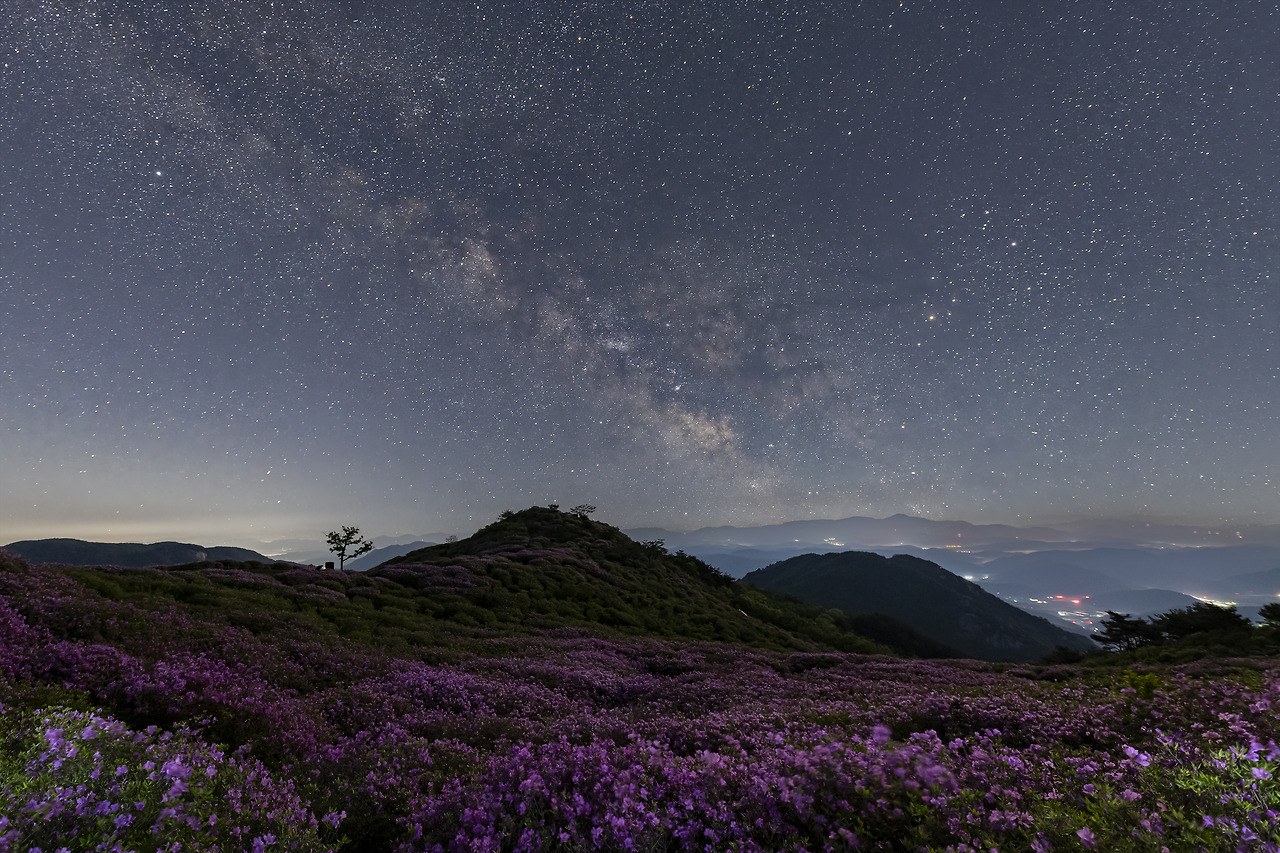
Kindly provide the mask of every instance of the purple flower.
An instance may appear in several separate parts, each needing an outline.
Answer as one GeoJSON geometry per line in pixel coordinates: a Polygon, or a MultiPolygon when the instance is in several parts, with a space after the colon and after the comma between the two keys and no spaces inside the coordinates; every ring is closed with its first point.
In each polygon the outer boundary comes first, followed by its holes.
{"type": "Polygon", "coordinates": [[[1089,849],[1096,849],[1096,840],[1093,832],[1087,827],[1076,831],[1076,833],[1082,844],[1089,849]]]}
{"type": "Polygon", "coordinates": [[[171,779],[185,779],[189,774],[191,770],[183,765],[180,758],[174,758],[167,761],[162,767],[162,772],[171,779]]]}
{"type": "Polygon", "coordinates": [[[1132,746],[1126,745],[1123,750],[1127,756],[1140,766],[1149,766],[1151,757],[1147,754],[1138,750],[1132,746]]]}

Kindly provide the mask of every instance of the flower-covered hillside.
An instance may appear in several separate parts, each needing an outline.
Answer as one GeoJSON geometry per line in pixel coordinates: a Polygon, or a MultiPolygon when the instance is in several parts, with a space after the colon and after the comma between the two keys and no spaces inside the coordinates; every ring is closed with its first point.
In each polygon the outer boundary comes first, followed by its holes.
{"type": "Polygon", "coordinates": [[[523,850],[770,851],[1277,850],[1280,674],[1269,661],[1232,661],[1133,672],[919,660],[827,651],[779,650],[731,643],[646,637],[565,624],[510,633],[429,616],[417,590],[387,578],[253,566],[134,571],[37,566],[0,556],[0,850],[519,851],[523,850]]]}

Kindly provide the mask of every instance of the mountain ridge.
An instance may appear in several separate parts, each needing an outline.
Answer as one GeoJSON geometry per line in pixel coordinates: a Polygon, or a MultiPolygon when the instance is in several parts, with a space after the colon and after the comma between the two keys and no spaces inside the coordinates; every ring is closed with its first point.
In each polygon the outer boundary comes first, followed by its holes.
{"type": "Polygon", "coordinates": [[[391,581],[424,594],[444,618],[477,628],[539,630],[600,627],[624,633],[675,639],[712,640],[798,651],[837,650],[882,653],[890,648],[855,632],[848,619],[741,585],[696,558],[683,553],[669,554],[658,541],[637,542],[611,525],[553,507],[535,507],[507,513],[466,539],[421,548],[362,573],[368,579],[391,581]]]}
{"type": "Polygon", "coordinates": [[[872,549],[904,544],[920,547],[946,547],[956,545],[957,533],[966,549],[1000,546],[1011,549],[1028,545],[1082,548],[1117,547],[1222,547],[1233,545],[1280,547],[1280,524],[1235,525],[1226,523],[1216,526],[1180,524],[1138,519],[1094,519],[1024,527],[998,523],[977,523],[959,520],[934,520],[899,513],[888,517],[853,516],[836,519],[804,519],[756,526],[709,525],[686,532],[658,527],[639,527],[625,531],[639,538],[660,538],[686,549],[697,545],[765,547],[802,542],[821,544],[827,536],[851,536],[848,546],[872,549]],[[893,540],[890,536],[909,532],[919,538],[913,541],[893,540]],[[796,538],[795,533],[808,534],[824,530],[825,536],[796,538]]]}
{"type": "Polygon", "coordinates": [[[4,545],[3,549],[34,563],[56,563],[81,566],[110,565],[133,568],[187,564],[207,560],[215,561],[224,560],[243,562],[272,562],[268,557],[249,549],[227,546],[208,547],[187,543],[168,541],[147,544],[137,543],[103,543],[67,538],[23,540],[4,545]]]}
{"type": "Polygon", "coordinates": [[[1006,603],[977,585],[930,561],[904,554],[887,557],[869,552],[834,552],[797,556],[747,574],[743,582],[795,596],[815,606],[834,607],[852,615],[878,612],[902,621],[936,641],[958,649],[967,656],[988,660],[1030,661],[1050,655],[1059,645],[1080,653],[1096,649],[1092,641],[1006,603]]]}

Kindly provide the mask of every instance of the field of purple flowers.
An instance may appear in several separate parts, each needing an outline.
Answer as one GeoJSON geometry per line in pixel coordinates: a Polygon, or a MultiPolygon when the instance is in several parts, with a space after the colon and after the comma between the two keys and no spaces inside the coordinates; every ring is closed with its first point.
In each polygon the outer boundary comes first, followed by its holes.
{"type": "Polygon", "coordinates": [[[81,572],[27,564],[0,554],[0,851],[487,851],[512,850],[1277,851],[1280,802],[1280,670],[1270,661],[1235,660],[1142,671],[915,661],[875,655],[763,651],[719,643],[594,636],[566,627],[517,637],[441,633],[430,645],[380,643],[355,628],[334,634],[293,617],[301,599],[358,601],[376,577],[301,582],[273,605],[270,576],[229,568],[202,569],[200,590],[250,590],[262,606],[221,616],[174,597],[112,597],[110,569],[93,588],[81,572]]]}

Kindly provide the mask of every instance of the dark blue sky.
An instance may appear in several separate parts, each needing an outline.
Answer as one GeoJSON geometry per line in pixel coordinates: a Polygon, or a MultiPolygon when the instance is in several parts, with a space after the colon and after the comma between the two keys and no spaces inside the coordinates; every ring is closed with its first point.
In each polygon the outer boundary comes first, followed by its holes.
{"type": "Polygon", "coordinates": [[[151,3],[15,2],[0,21],[0,313],[0,451],[5,469],[1,538],[188,539],[212,544],[318,534],[346,522],[376,533],[470,530],[509,507],[588,501],[611,523],[676,527],[899,513],[982,522],[1047,523],[1069,518],[1145,515],[1204,524],[1280,521],[1280,335],[1273,273],[1280,258],[1280,14],[1268,4],[1087,3],[1034,8],[1019,2],[837,3],[208,3],[198,11],[151,3]]]}

